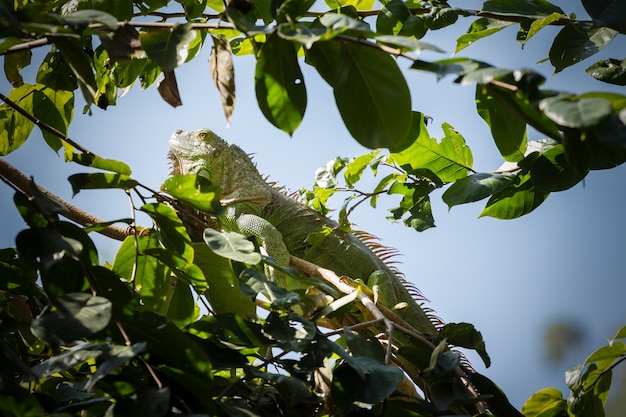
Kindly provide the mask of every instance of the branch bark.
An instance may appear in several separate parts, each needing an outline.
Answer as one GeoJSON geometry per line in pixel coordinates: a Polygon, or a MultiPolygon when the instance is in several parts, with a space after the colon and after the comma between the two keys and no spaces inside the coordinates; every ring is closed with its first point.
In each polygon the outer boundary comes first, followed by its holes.
{"type": "MultiPolygon", "coordinates": [[[[65,217],[84,226],[106,222],[90,214],[71,204],[49,191],[37,185],[40,191],[48,197],[66,207],[67,211],[60,213],[65,217]]],[[[33,181],[4,159],[0,157],[0,177],[9,184],[26,195],[30,196],[30,183],[33,181]]],[[[97,232],[109,237],[121,241],[133,233],[133,227],[123,228],[115,225],[111,225],[97,232]]]]}

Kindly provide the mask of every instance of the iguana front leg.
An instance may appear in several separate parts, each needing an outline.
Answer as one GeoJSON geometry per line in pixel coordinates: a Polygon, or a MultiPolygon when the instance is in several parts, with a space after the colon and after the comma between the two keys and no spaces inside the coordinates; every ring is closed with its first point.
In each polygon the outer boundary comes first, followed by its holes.
{"type": "Polygon", "coordinates": [[[268,221],[258,215],[245,213],[246,214],[238,214],[236,209],[230,207],[226,212],[226,223],[232,230],[243,234],[247,236],[253,236],[261,240],[261,244],[269,256],[273,258],[280,265],[289,266],[290,255],[285,245],[281,232],[268,221]]]}

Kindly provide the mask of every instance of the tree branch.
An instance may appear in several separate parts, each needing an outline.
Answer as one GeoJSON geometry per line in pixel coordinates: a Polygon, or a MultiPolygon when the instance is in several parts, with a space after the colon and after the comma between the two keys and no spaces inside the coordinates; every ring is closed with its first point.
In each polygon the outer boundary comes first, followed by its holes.
{"type": "MultiPolygon", "coordinates": [[[[105,221],[94,216],[69,203],[42,187],[37,185],[40,191],[49,198],[65,206],[68,210],[61,213],[65,217],[83,226],[104,223],[105,221]]],[[[30,184],[32,180],[25,175],[3,158],[0,158],[0,177],[9,184],[26,195],[30,196],[30,184]]],[[[111,225],[97,232],[109,237],[121,241],[134,232],[132,227],[124,228],[115,225],[111,225]]]]}

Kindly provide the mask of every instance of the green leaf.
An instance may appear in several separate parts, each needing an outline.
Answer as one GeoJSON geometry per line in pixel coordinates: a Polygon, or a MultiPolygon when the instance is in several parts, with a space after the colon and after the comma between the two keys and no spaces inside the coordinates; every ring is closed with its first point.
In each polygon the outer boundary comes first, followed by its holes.
{"type": "Polygon", "coordinates": [[[501,154],[506,161],[516,162],[524,158],[527,144],[526,122],[515,114],[511,112],[492,96],[487,91],[482,85],[476,85],[476,108],[478,113],[489,127],[495,142],[501,154]]]}
{"type": "Polygon", "coordinates": [[[170,71],[186,62],[189,52],[190,45],[197,35],[196,31],[191,30],[191,26],[188,22],[187,24],[176,24],[169,30],[151,29],[140,32],[140,38],[141,46],[151,60],[155,62],[163,71],[170,71]]]}
{"type": "Polygon", "coordinates": [[[23,79],[19,72],[31,63],[32,52],[28,50],[26,51],[21,51],[14,53],[4,55],[4,69],[7,79],[14,88],[23,85],[23,79]]]}
{"type": "Polygon", "coordinates": [[[261,255],[255,251],[255,247],[253,243],[247,239],[244,235],[238,233],[226,231],[222,233],[212,229],[206,229],[204,232],[204,240],[212,251],[223,257],[244,263],[255,265],[261,261],[261,255]]]}
{"type": "Polygon", "coordinates": [[[414,229],[420,232],[435,226],[430,200],[428,194],[435,188],[429,184],[420,184],[416,185],[397,182],[390,187],[388,194],[399,194],[403,195],[400,206],[389,210],[393,215],[387,218],[391,220],[397,220],[402,219],[405,225],[414,229]]]}
{"type": "Polygon", "coordinates": [[[72,153],[70,156],[70,160],[81,165],[109,171],[124,175],[129,175],[132,173],[130,167],[124,162],[111,159],[106,159],[93,154],[77,153],[72,153]]]}
{"type": "Polygon", "coordinates": [[[447,59],[429,62],[417,60],[412,64],[411,69],[435,73],[438,79],[440,79],[447,75],[462,75],[485,66],[483,63],[466,58],[450,58],[447,59]]]}
{"type": "Polygon", "coordinates": [[[34,335],[53,345],[65,344],[88,336],[105,328],[111,319],[111,302],[105,298],[84,293],[71,293],[58,298],[50,305],[45,307],[42,312],[31,324],[31,330],[34,335]]]}
{"type": "Polygon", "coordinates": [[[160,203],[149,203],[142,206],[140,210],[146,213],[155,221],[157,234],[160,243],[166,248],[171,250],[188,262],[192,262],[194,258],[194,253],[190,238],[188,234],[185,226],[174,209],[167,205],[160,203]]]}
{"type": "Polygon", "coordinates": [[[549,149],[533,160],[530,170],[531,178],[537,191],[546,192],[550,192],[567,190],[581,181],[588,172],[585,170],[581,170],[571,165],[568,161],[563,145],[559,144],[549,149]]]}
{"type": "Polygon", "coordinates": [[[370,27],[368,23],[345,14],[335,13],[330,13],[326,13],[319,17],[319,21],[322,25],[336,32],[340,33],[348,30],[360,32],[370,32],[370,27]]]}
{"type": "Polygon", "coordinates": [[[358,357],[359,356],[365,356],[375,360],[384,365],[385,355],[385,350],[376,338],[366,338],[351,330],[345,326],[343,334],[348,348],[352,356],[358,357]]]}
{"type": "Polygon", "coordinates": [[[607,27],[596,27],[590,22],[575,22],[567,25],[560,31],[554,39],[553,43],[549,52],[549,58],[557,73],[567,67],[577,63],[600,51],[611,42],[618,32],[607,27]]]}
{"type": "Polygon", "coordinates": [[[461,9],[449,7],[442,7],[435,5],[431,10],[429,14],[425,16],[425,21],[426,27],[432,30],[437,30],[449,26],[453,24],[457,21],[459,14],[462,12],[461,9]]]}
{"type": "Polygon", "coordinates": [[[357,401],[368,404],[376,404],[384,400],[394,392],[404,377],[402,370],[398,367],[385,365],[372,358],[364,356],[345,358],[346,363],[341,365],[335,371],[331,391],[333,397],[338,396],[343,397],[345,396],[350,403],[357,401]]]}
{"type": "Polygon", "coordinates": [[[140,342],[129,346],[111,345],[107,345],[107,349],[102,356],[98,358],[98,368],[89,381],[85,386],[85,391],[89,392],[95,387],[96,383],[106,376],[120,371],[120,367],[146,349],[147,343],[145,342],[140,342]]]}
{"type": "Polygon", "coordinates": [[[194,246],[195,255],[194,264],[201,269],[208,283],[208,287],[205,294],[209,300],[213,311],[218,314],[227,313],[239,314],[243,317],[251,317],[255,314],[256,308],[252,298],[242,292],[239,287],[239,279],[235,274],[228,259],[220,256],[214,252],[206,245],[202,243],[196,243],[194,246]]]}
{"type": "Polygon", "coordinates": [[[97,94],[98,89],[95,78],[91,60],[85,51],[80,41],[73,39],[61,37],[54,37],[54,43],[62,53],[76,77],[77,83],[86,102],[85,109],[88,109],[93,102],[97,94]]]}
{"type": "Polygon", "coordinates": [[[481,333],[471,324],[467,323],[449,323],[440,329],[440,336],[446,339],[448,343],[457,346],[473,349],[479,354],[486,367],[490,366],[491,362],[490,358],[486,350],[485,343],[481,333]]]}
{"type": "Polygon", "coordinates": [[[477,373],[473,373],[469,378],[471,382],[479,391],[493,413],[498,416],[525,417],[510,402],[502,390],[488,378],[481,374],[477,373]]]}
{"type": "Polygon", "coordinates": [[[616,30],[623,34],[626,33],[626,4],[620,1],[606,0],[582,0],[582,3],[585,9],[594,21],[595,25],[600,27],[605,26],[616,30]]]}
{"type": "Polygon", "coordinates": [[[567,415],[567,404],[560,391],[555,388],[545,388],[533,394],[526,402],[523,406],[521,412],[527,417],[549,417],[551,416],[558,417],[567,415]]]}
{"type": "Polygon", "coordinates": [[[49,414],[43,410],[39,401],[31,392],[20,385],[12,378],[3,374],[0,378],[0,412],[3,416],[10,417],[43,417],[49,414]]]}
{"type": "Polygon", "coordinates": [[[263,328],[264,334],[276,341],[276,343],[286,351],[299,352],[305,352],[310,348],[309,346],[315,338],[317,334],[317,328],[314,322],[306,319],[293,313],[286,315],[282,315],[276,312],[272,311],[267,318],[263,328]]]}
{"type": "Polygon", "coordinates": [[[489,0],[484,3],[481,12],[490,12],[501,15],[508,16],[515,16],[532,18],[537,19],[547,16],[553,13],[557,13],[564,14],[563,10],[556,6],[545,0],[489,0]]]}
{"type": "Polygon", "coordinates": [[[137,186],[138,182],[126,175],[121,174],[99,173],[90,173],[88,174],[73,174],[68,179],[72,186],[73,194],[76,195],[80,190],[87,189],[118,189],[129,190],[137,186]]]}
{"type": "Polygon", "coordinates": [[[376,32],[380,34],[394,35],[398,35],[403,26],[405,21],[411,16],[411,14],[408,8],[402,0],[392,0],[383,5],[378,14],[376,21],[376,32]]]}
{"type": "Polygon", "coordinates": [[[394,151],[400,151],[399,145],[403,143],[410,126],[412,117],[410,93],[404,77],[397,65],[396,61],[387,54],[361,44],[344,43],[341,48],[333,82],[335,99],[344,123],[354,138],[363,146],[373,149],[384,147],[394,151]]]}
{"type": "Polygon", "coordinates": [[[496,193],[490,198],[484,210],[481,212],[480,217],[488,216],[500,219],[512,219],[520,217],[531,212],[542,203],[548,197],[549,193],[535,190],[534,186],[529,173],[519,173],[513,181],[507,187],[496,193]]]}
{"type": "MultiPolygon", "coordinates": [[[[166,266],[183,282],[189,285],[193,285],[197,292],[201,293],[207,288],[207,282],[200,268],[172,251],[164,248],[149,248],[142,251],[146,255],[153,256],[166,266]]],[[[175,292],[171,292],[171,297],[175,297],[175,292]]],[[[179,296],[184,293],[180,292],[179,296]]]]}
{"type": "Polygon", "coordinates": [[[325,0],[326,5],[331,9],[335,9],[347,7],[351,6],[358,10],[368,10],[372,8],[375,0],[325,0]]]}
{"type": "Polygon", "coordinates": [[[596,79],[605,82],[616,85],[622,86],[626,85],[626,62],[623,60],[621,61],[609,58],[608,60],[599,60],[586,69],[586,72],[596,79]]]}
{"type": "Polygon", "coordinates": [[[493,194],[498,192],[508,186],[516,176],[513,174],[501,174],[479,173],[456,180],[443,194],[441,199],[451,208],[456,205],[474,202],[488,197],[493,194]]]}
{"type": "Polygon", "coordinates": [[[187,174],[185,175],[178,175],[170,177],[162,184],[161,190],[201,211],[216,215],[220,215],[223,211],[219,199],[221,192],[219,186],[211,183],[207,178],[196,175],[187,174]]]}
{"type": "Polygon", "coordinates": [[[118,26],[116,17],[103,11],[88,9],[82,9],[63,16],[63,21],[70,25],[85,27],[92,23],[100,23],[106,26],[111,30],[116,30],[118,26]]]}
{"type": "Polygon", "coordinates": [[[297,53],[293,43],[274,34],[269,36],[259,52],[255,72],[255,89],[258,104],[266,119],[275,126],[291,135],[301,123],[306,108],[307,100],[306,90],[303,77],[297,59],[297,53]]]}
{"type": "Polygon", "coordinates": [[[601,98],[585,98],[579,99],[573,96],[567,97],[562,97],[559,96],[542,100],[539,107],[549,118],[559,125],[579,129],[589,129],[597,126],[609,116],[612,114],[612,107],[610,102],[601,98]]]}
{"type": "Polygon", "coordinates": [[[129,334],[131,340],[144,341],[149,343],[151,354],[158,356],[161,362],[166,365],[181,370],[189,378],[193,378],[194,384],[198,384],[197,389],[192,392],[203,391],[204,396],[211,391],[213,376],[211,362],[203,350],[192,338],[163,317],[149,312],[145,312],[135,317],[126,317],[123,323],[125,329],[129,334]]]}
{"type": "Polygon", "coordinates": [[[344,175],[345,180],[348,187],[352,187],[355,183],[359,181],[362,175],[364,170],[368,167],[371,161],[376,157],[376,153],[369,153],[360,156],[354,159],[347,165],[345,170],[344,175]]]}
{"type": "Polygon", "coordinates": [[[457,53],[478,40],[486,37],[498,32],[511,24],[512,23],[508,22],[486,18],[480,18],[472,22],[466,34],[460,36],[457,40],[456,47],[454,52],[457,53]]]}
{"type": "Polygon", "coordinates": [[[540,30],[558,21],[564,17],[564,15],[560,13],[555,12],[541,19],[537,20],[533,20],[527,32],[525,32],[521,37],[518,33],[518,41],[523,45],[533,36],[540,30]]]}
{"type": "Polygon", "coordinates": [[[300,302],[300,297],[295,291],[288,291],[272,282],[262,273],[256,270],[248,268],[241,273],[240,278],[240,287],[243,292],[251,297],[255,297],[259,294],[263,294],[270,302],[273,308],[283,309],[287,309],[300,302]]]}
{"type": "Polygon", "coordinates": [[[40,265],[45,270],[61,260],[66,252],[71,256],[76,257],[80,256],[83,246],[78,240],[63,236],[53,229],[33,229],[22,230],[16,237],[16,245],[22,257],[35,265],[40,265]]]}
{"type": "MultiPolygon", "coordinates": [[[[4,103],[0,107],[0,155],[4,156],[19,148],[26,141],[34,126],[34,123],[4,103]]],[[[24,110],[32,114],[33,109],[32,96],[35,86],[29,84],[25,84],[17,88],[12,89],[9,94],[8,98],[19,105],[24,110]]]]}
{"type": "Polygon", "coordinates": [[[88,342],[73,347],[57,354],[31,368],[32,375],[27,380],[34,380],[44,378],[56,373],[69,369],[80,363],[99,356],[108,349],[108,344],[92,344],[88,342]]]}
{"type": "Polygon", "coordinates": [[[471,169],[473,158],[471,152],[464,139],[451,125],[445,123],[441,126],[445,135],[439,143],[435,138],[430,138],[423,117],[413,123],[420,123],[419,135],[410,147],[398,153],[391,153],[390,158],[400,166],[409,166],[410,170],[427,169],[433,172],[444,182],[451,182],[466,176],[471,169]]]}
{"type": "Polygon", "coordinates": [[[485,86],[487,94],[495,99],[510,112],[540,132],[547,136],[560,142],[562,140],[560,131],[557,125],[540,110],[536,102],[530,99],[530,95],[520,91],[516,93],[500,86],[490,83],[485,86]]]}
{"type": "Polygon", "coordinates": [[[403,36],[385,35],[375,36],[376,41],[383,44],[391,46],[405,52],[412,52],[419,53],[424,51],[445,52],[434,45],[424,42],[419,41],[411,37],[403,36]]]}

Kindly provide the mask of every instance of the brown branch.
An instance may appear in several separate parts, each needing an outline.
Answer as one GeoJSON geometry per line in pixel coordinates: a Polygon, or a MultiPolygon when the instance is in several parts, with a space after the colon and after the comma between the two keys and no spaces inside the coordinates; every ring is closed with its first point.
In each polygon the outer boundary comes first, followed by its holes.
{"type": "MultiPolygon", "coordinates": [[[[68,210],[60,213],[65,217],[84,226],[96,224],[105,222],[98,218],[69,203],[37,184],[38,189],[49,198],[65,206],[68,210]]],[[[31,179],[29,178],[4,159],[0,157],[0,177],[12,185],[26,195],[30,195],[30,187],[31,179]]],[[[97,232],[111,238],[121,241],[134,232],[132,228],[123,228],[115,225],[111,225],[97,232]]]]}

